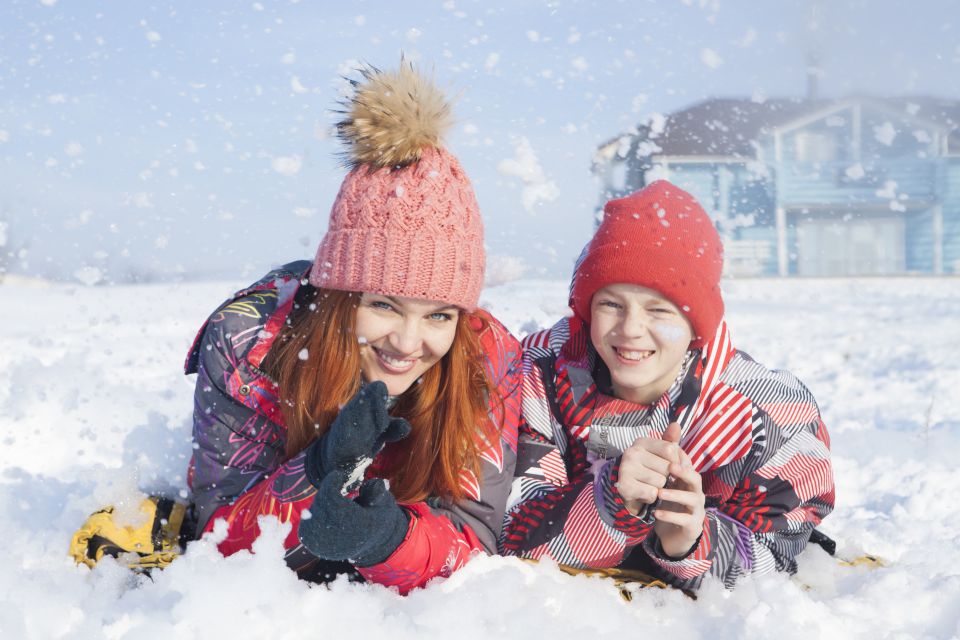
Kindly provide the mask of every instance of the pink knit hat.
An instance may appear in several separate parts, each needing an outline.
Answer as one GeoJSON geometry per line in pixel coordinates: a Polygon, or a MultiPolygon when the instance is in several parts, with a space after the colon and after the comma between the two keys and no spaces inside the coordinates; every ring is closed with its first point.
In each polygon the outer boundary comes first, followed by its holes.
{"type": "Polygon", "coordinates": [[[449,107],[438,90],[409,64],[401,62],[399,71],[387,73],[372,69],[364,70],[365,83],[359,84],[354,97],[347,104],[347,118],[337,126],[339,135],[348,147],[348,158],[353,167],[344,180],[332,208],[328,229],[317,251],[309,282],[314,286],[340,290],[366,292],[448,302],[471,312],[476,307],[484,279],[483,227],[472,185],[455,157],[439,145],[440,134],[449,121],[449,107]]]}

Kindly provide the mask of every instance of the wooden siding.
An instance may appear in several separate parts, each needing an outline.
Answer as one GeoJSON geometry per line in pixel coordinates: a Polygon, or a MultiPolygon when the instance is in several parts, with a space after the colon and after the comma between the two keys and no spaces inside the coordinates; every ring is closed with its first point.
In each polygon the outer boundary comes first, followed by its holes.
{"type": "Polygon", "coordinates": [[[942,200],[943,222],[943,237],[944,273],[960,274],[960,158],[949,158],[945,164],[943,172],[943,195],[942,200]]]}
{"type": "Polygon", "coordinates": [[[933,208],[925,211],[907,216],[905,228],[905,268],[907,272],[932,273],[934,268],[933,257],[933,208]]]}
{"type": "Polygon", "coordinates": [[[824,205],[828,208],[835,208],[837,204],[849,207],[860,205],[884,205],[892,199],[886,193],[894,193],[898,200],[902,194],[907,197],[906,206],[911,201],[929,202],[935,199],[937,190],[937,160],[901,159],[861,161],[857,169],[857,163],[843,162],[794,164],[782,163],[777,168],[779,201],[788,207],[815,206],[824,205]]]}
{"type": "Polygon", "coordinates": [[[717,199],[714,192],[714,175],[717,165],[709,164],[702,164],[685,163],[681,164],[668,164],[664,165],[669,172],[669,179],[672,183],[689,192],[695,197],[709,214],[713,215],[716,210],[715,204],[717,199]]]}

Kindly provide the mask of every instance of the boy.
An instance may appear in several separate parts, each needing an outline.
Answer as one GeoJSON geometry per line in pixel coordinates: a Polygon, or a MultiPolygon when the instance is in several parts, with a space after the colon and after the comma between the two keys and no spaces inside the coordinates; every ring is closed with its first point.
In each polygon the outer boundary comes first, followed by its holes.
{"type": "Polygon", "coordinates": [[[602,222],[575,269],[570,300],[574,315],[524,339],[523,425],[512,499],[501,540],[502,553],[530,558],[552,557],[559,563],[584,568],[620,567],[641,569],[674,585],[695,590],[709,573],[731,587],[741,575],[779,570],[791,572],[814,527],[833,509],[834,493],[828,436],[812,394],[790,372],[769,370],[733,347],[724,318],[721,292],[722,246],[713,222],[691,195],[666,181],[657,181],[640,191],[606,204],[602,222]]]}

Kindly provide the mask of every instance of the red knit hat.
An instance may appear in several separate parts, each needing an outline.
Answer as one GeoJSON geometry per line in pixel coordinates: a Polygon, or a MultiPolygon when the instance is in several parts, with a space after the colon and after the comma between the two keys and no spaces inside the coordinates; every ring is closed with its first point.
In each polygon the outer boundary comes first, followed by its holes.
{"type": "Polygon", "coordinates": [[[722,243],[712,220],[692,195],[665,180],[659,180],[628,196],[608,202],[604,208],[604,217],[574,275],[570,303],[576,314],[589,323],[592,297],[598,290],[611,284],[624,283],[639,285],[659,292],[680,308],[693,327],[692,348],[701,347],[713,337],[722,318],[724,309],[719,283],[723,264],[722,243]]]}

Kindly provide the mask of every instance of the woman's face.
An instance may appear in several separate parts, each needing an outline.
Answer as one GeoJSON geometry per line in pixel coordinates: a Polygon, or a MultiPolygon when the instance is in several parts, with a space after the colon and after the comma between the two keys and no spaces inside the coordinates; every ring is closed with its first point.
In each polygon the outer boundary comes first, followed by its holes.
{"type": "Polygon", "coordinates": [[[671,385],[678,374],[693,336],[690,323],[677,307],[654,290],[637,285],[617,283],[596,291],[591,302],[591,340],[596,350],[610,371],[614,393],[619,398],[642,404],[654,403],[671,385]]]}
{"type": "Polygon", "coordinates": [[[390,395],[399,395],[406,391],[418,378],[441,359],[450,349],[454,339],[460,310],[449,303],[385,295],[364,293],[357,310],[356,331],[360,344],[361,370],[366,382],[381,381],[385,383],[390,395]]]}

